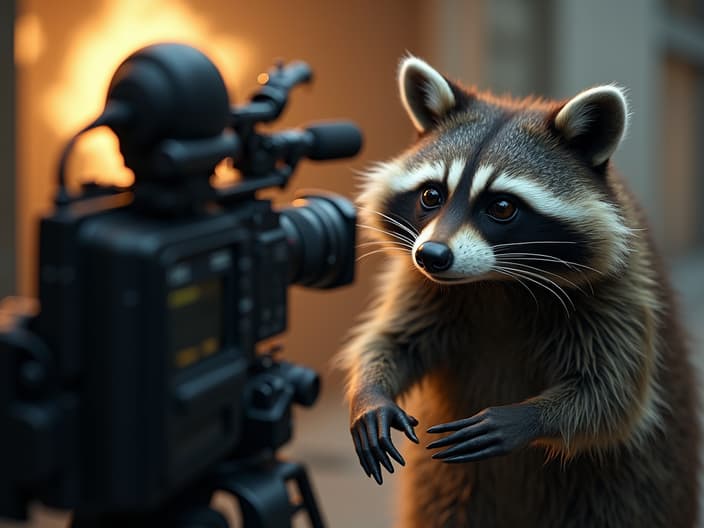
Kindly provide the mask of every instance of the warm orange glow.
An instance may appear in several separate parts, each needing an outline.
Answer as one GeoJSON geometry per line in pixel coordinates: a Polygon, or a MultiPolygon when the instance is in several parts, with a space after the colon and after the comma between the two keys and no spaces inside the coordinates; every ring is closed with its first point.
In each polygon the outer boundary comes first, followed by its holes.
{"type": "Polygon", "coordinates": [[[262,85],[265,85],[269,80],[269,75],[266,73],[260,73],[257,77],[257,82],[262,85]]]}
{"type": "Polygon", "coordinates": [[[111,76],[117,67],[130,53],[143,46],[162,41],[177,41],[194,45],[205,52],[217,64],[228,84],[239,81],[238,75],[250,59],[250,53],[245,45],[230,34],[220,35],[212,33],[206,18],[184,1],[174,0],[115,0],[106,4],[101,13],[87,23],[72,30],[72,38],[65,55],[65,64],[63,76],[48,92],[45,101],[45,108],[52,125],[59,134],[66,136],[75,131],[101,111],[111,76]]]}
{"type": "Polygon", "coordinates": [[[215,168],[214,174],[211,178],[210,183],[217,188],[222,188],[230,186],[238,182],[241,178],[240,172],[234,168],[233,159],[228,157],[221,161],[215,168]]]}
{"type": "Polygon", "coordinates": [[[134,175],[132,171],[126,168],[123,164],[122,158],[119,154],[119,144],[116,136],[107,128],[99,128],[83,135],[71,155],[68,166],[70,174],[80,175],[80,182],[93,182],[105,185],[114,185],[124,187],[130,186],[134,181],[134,175]]]}
{"type": "MultiPolygon", "coordinates": [[[[98,15],[72,30],[72,35],[66,50],[62,75],[47,91],[43,101],[44,114],[49,125],[59,137],[67,138],[100,113],[110,80],[116,68],[130,53],[141,47],[158,42],[175,41],[191,44],[205,52],[219,68],[228,86],[239,84],[241,75],[251,58],[251,53],[245,44],[230,34],[218,34],[213,31],[206,17],[184,0],[114,0],[106,3],[98,15]]],[[[123,184],[131,181],[131,176],[122,166],[122,161],[116,149],[117,142],[108,138],[108,132],[95,133],[91,141],[81,139],[81,148],[71,157],[87,156],[71,165],[89,179],[108,179],[110,183],[123,184]]],[[[38,21],[28,23],[30,28],[24,34],[35,35],[41,26],[37,15],[29,15],[38,21]]],[[[33,43],[37,36],[27,40],[33,43]]]]}
{"type": "Polygon", "coordinates": [[[35,14],[31,13],[20,15],[16,20],[15,25],[14,59],[17,66],[29,66],[37,61],[45,49],[46,45],[46,36],[39,17],[35,14]]]}

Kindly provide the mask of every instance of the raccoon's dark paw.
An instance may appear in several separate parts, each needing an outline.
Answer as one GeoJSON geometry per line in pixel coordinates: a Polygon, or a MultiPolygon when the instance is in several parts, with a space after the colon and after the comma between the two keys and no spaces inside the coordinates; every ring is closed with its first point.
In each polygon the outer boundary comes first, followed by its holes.
{"type": "Polygon", "coordinates": [[[411,441],[418,443],[419,441],[413,429],[419,422],[413,417],[408,415],[390,399],[380,394],[365,394],[353,403],[351,425],[350,429],[359,461],[367,476],[373,476],[378,484],[382,484],[382,479],[381,464],[392,474],[394,469],[389,456],[401,465],[405,465],[404,459],[392,442],[390,430],[392,427],[404,432],[411,441]]]}
{"type": "Polygon", "coordinates": [[[428,445],[428,449],[449,447],[445,450],[434,453],[431,457],[449,463],[457,463],[477,461],[507,454],[524,447],[537,438],[538,410],[528,403],[496,407],[490,407],[469,418],[434,426],[428,429],[428,433],[434,434],[449,432],[453,433],[428,445]]]}

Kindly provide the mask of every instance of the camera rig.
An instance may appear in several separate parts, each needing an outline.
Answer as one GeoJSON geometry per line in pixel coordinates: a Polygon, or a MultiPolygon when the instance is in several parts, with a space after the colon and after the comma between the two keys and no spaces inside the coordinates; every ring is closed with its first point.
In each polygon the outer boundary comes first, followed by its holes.
{"type": "Polygon", "coordinates": [[[0,305],[0,517],[26,518],[28,501],[38,500],[57,508],[74,510],[73,526],[228,526],[222,515],[207,507],[214,490],[225,490],[237,497],[245,526],[276,528],[291,525],[291,516],[299,509],[307,510],[312,526],[324,525],[303,465],[278,460],[275,452],[292,437],[291,404],[312,405],[318,396],[319,378],[314,371],[257,352],[258,344],[286,329],[287,288],[292,284],[331,289],[353,281],[356,213],[348,199],[327,193],[303,195],[280,211],[255,195],[260,189],[285,186],[302,158],[321,160],[354,156],[362,146],[358,127],[348,122],[325,123],[269,134],[261,133],[256,125],[278,119],[293,87],[312,78],[306,63],[278,64],[248,104],[231,107],[225,85],[216,67],[198,50],[181,44],[159,44],[136,51],[119,66],[111,83],[104,112],[69,142],[61,158],[54,212],[40,220],[38,300],[7,298],[0,305]],[[134,184],[124,189],[85,183],[78,194],[67,191],[64,166],[79,134],[106,125],[117,135],[125,165],[135,173],[134,184]],[[242,179],[227,188],[215,188],[210,180],[217,163],[229,157],[242,179]],[[287,481],[297,482],[299,499],[288,496],[287,481]]]}

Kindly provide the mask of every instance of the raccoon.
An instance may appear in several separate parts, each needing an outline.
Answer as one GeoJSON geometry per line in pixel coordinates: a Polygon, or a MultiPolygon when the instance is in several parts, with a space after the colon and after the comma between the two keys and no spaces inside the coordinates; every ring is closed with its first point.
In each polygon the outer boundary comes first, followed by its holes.
{"type": "Polygon", "coordinates": [[[393,460],[406,467],[401,472],[400,527],[691,527],[696,525],[699,432],[694,378],[668,281],[637,204],[609,160],[625,134],[629,115],[623,89],[609,84],[588,89],[565,101],[498,97],[453,83],[418,57],[402,59],[398,78],[402,103],[418,133],[418,140],[403,153],[366,173],[359,199],[361,222],[372,236],[371,249],[386,251],[385,269],[381,273],[372,306],[341,351],[340,358],[347,375],[353,442],[363,470],[381,485],[383,469],[394,472],[393,460]],[[390,429],[398,429],[419,446],[407,443],[403,456],[391,440],[390,429]]]}

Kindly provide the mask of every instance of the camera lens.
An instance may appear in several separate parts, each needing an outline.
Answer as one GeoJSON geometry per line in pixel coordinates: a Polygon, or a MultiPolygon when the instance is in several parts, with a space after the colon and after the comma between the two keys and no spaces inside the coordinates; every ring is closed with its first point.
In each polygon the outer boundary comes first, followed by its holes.
{"type": "Polygon", "coordinates": [[[355,235],[356,213],[354,206],[347,198],[333,194],[311,194],[302,196],[293,201],[292,206],[281,210],[280,223],[286,233],[290,256],[289,282],[320,289],[331,288],[351,283],[354,277],[355,235]]]}

